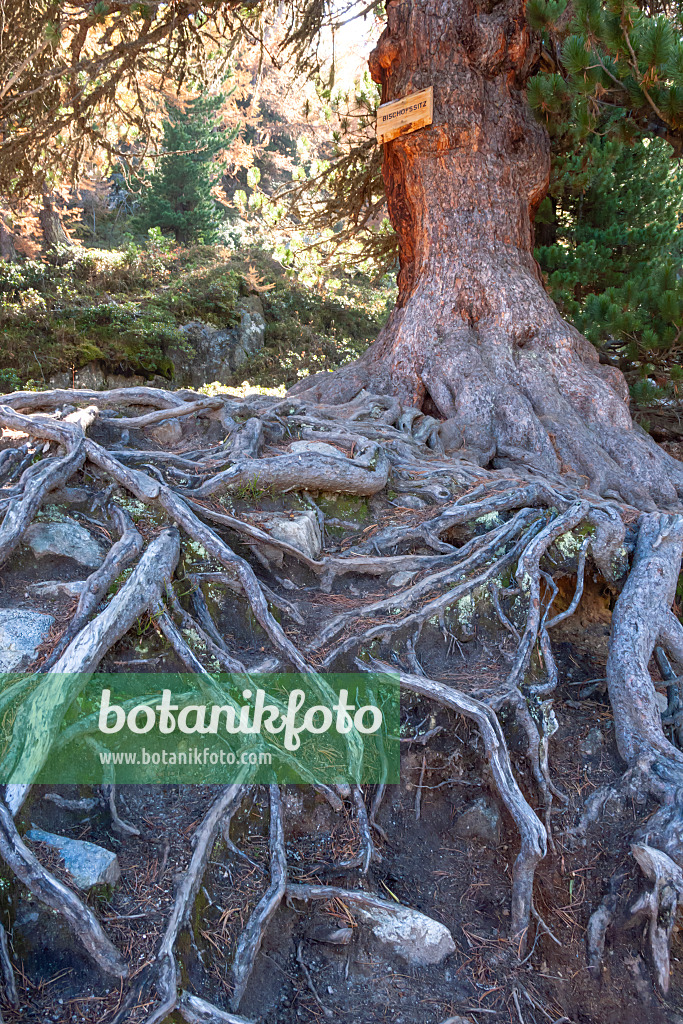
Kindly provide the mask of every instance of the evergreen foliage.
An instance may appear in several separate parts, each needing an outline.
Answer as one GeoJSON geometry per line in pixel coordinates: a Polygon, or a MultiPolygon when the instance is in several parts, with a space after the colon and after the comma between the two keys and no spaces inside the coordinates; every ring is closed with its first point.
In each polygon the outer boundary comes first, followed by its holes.
{"type": "Polygon", "coordinates": [[[680,14],[675,7],[653,16],[649,7],[625,0],[568,0],[528,0],[527,15],[532,28],[541,33],[544,47],[541,72],[529,84],[528,94],[531,105],[546,124],[552,137],[566,133],[568,124],[572,125],[571,138],[575,144],[597,131],[622,137],[637,133],[665,136],[679,149],[683,130],[683,38],[680,14]]]}
{"type": "Polygon", "coordinates": [[[671,147],[661,139],[641,140],[629,146],[618,139],[593,137],[579,149],[555,160],[550,192],[537,214],[537,256],[552,296],[565,317],[594,343],[606,360],[620,366],[627,374],[635,399],[642,401],[679,391],[683,371],[678,362],[679,340],[683,323],[683,244],[679,224],[683,202],[683,175],[676,161],[671,160],[671,147]]]}
{"type": "Polygon", "coordinates": [[[163,124],[163,153],[158,159],[148,186],[142,194],[139,213],[135,220],[136,227],[142,230],[157,228],[165,232],[172,232],[177,242],[184,244],[199,241],[209,244],[215,241],[222,217],[221,208],[210,193],[220,174],[216,169],[215,156],[235,139],[236,129],[226,135],[220,129],[217,114],[223,102],[223,96],[201,96],[180,108],[173,109],[163,124]]]}

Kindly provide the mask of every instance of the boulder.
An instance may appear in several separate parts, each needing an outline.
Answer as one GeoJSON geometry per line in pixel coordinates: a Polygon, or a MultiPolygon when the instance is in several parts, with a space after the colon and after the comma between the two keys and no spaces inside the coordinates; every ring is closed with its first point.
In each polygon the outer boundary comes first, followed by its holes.
{"type": "MultiPolygon", "coordinates": [[[[264,512],[246,514],[242,517],[272,536],[296,548],[311,559],[319,559],[322,548],[321,536],[316,514],[312,511],[304,511],[296,513],[264,512]]],[[[259,544],[258,549],[267,559],[279,566],[283,561],[283,554],[281,550],[264,544],[259,544]]]]}
{"type": "Polygon", "coordinates": [[[386,909],[367,904],[353,906],[353,915],[370,926],[374,938],[390,952],[412,965],[423,966],[440,963],[456,949],[451,933],[446,926],[416,910],[398,905],[394,906],[388,905],[386,909]]]}
{"type": "Polygon", "coordinates": [[[324,442],[300,440],[294,442],[289,446],[288,453],[296,454],[305,453],[314,453],[326,455],[338,458],[348,458],[343,452],[334,446],[324,442]]]}
{"type": "Polygon", "coordinates": [[[103,562],[105,555],[104,547],[93,538],[89,532],[78,524],[70,520],[65,522],[51,523],[34,523],[26,531],[23,537],[23,543],[30,547],[37,559],[50,555],[69,558],[88,568],[96,568],[103,562]]]}
{"type": "Polygon", "coordinates": [[[662,715],[667,711],[668,705],[668,700],[666,694],[656,690],[655,695],[656,702],[660,712],[662,715]]]}
{"type": "Polygon", "coordinates": [[[55,620],[52,616],[28,609],[0,609],[0,672],[11,672],[25,667],[35,658],[38,647],[47,636],[55,620]]]}
{"type": "MultiPolygon", "coordinates": [[[[117,374],[107,374],[107,388],[112,390],[127,387],[142,386],[149,384],[143,376],[135,375],[128,376],[117,374]]],[[[168,381],[164,381],[162,386],[168,386],[168,381]]],[[[154,381],[151,386],[156,386],[156,376],[154,381]]]]}
{"type": "Polygon", "coordinates": [[[74,379],[74,374],[70,371],[64,371],[62,372],[58,372],[50,376],[47,383],[50,388],[55,389],[69,389],[73,387],[74,379]]]}
{"type": "Polygon", "coordinates": [[[169,356],[173,364],[176,384],[198,387],[216,381],[223,383],[244,363],[263,347],[266,326],[262,303],[257,295],[240,300],[235,310],[238,321],[234,327],[222,328],[200,321],[192,321],[180,327],[186,341],[193,351],[189,355],[187,349],[175,348],[169,351],[169,356]]]}
{"type": "Polygon", "coordinates": [[[418,510],[426,507],[427,503],[416,495],[412,494],[400,494],[395,501],[395,506],[402,507],[418,510]]]}
{"type": "Polygon", "coordinates": [[[474,838],[489,846],[499,846],[501,836],[501,816],[497,807],[485,798],[481,797],[469,805],[458,818],[455,827],[456,834],[463,839],[470,839],[474,838]]]}
{"type": "Polygon", "coordinates": [[[163,420],[149,429],[149,436],[159,444],[165,447],[174,445],[181,440],[183,432],[181,424],[177,418],[167,420],[163,420]]]}
{"type": "MultiPolygon", "coordinates": [[[[75,387],[96,390],[102,390],[106,388],[106,377],[104,371],[98,362],[91,361],[75,372],[75,387]]],[[[72,386],[70,382],[69,386],[72,386]]]]}
{"type": "Polygon", "coordinates": [[[120,876],[120,868],[116,854],[97,845],[83,840],[75,840],[47,832],[39,828],[33,827],[26,834],[27,838],[35,842],[43,843],[57,850],[63,860],[65,868],[79,888],[88,889],[97,885],[114,885],[120,876]]]}

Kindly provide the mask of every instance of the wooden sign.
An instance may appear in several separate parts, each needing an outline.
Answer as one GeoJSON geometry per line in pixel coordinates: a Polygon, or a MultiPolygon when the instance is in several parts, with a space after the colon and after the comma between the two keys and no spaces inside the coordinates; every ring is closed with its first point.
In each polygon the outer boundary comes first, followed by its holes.
{"type": "Polygon", "coordinates": [[[431,124],[433,116],[433,86],[403,98],[379,106],[377,113],[377,138],[380,145],[401,135],[409,133],[431,124]]]}

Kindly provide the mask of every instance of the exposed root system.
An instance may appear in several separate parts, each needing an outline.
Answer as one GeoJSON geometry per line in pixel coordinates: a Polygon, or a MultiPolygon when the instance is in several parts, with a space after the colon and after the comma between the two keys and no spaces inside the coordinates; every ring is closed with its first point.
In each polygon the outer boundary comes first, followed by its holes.
{"type": "MultiPolygon", "coordinates": [[[[367,880],[363,891],[291,879],[286,837],[289,811],[279,787],[270,785],[267,872],[230,832],[247,797],[262,805],[264,794],[238,782],[221,790],[194,830],[193,851],[180,880],[153,958],[140,970],[115,946],[97,912],[43,866],[22,840],[14,821],[51,750],[96,730],[93,716],[63,724],[78,695],[72,678],[112,664],[123,640],[146,615],[166,663],[196,673],[202,691],[216,694],[215,670],[248,674],[277,669],[305,673],[326,702],[331,697],[320,670],[393,670],[405,692],[431,714],[438,707],[474,723],[481,741],[471,740],[490,788],[506,808],[517,831],[517,847],[510,859],[509,936],[516,964],[532,955],[541,934],[558,943],[535,898],[537,869],[559,840],[583,841],[611,801],[650,802],[647,819],[633,829],[632,852],[643,879],[636,897],[615,883],[587,924],[588,965],[599,974],[607,938],[627,913],[641,924],[658,989],[666,994],[670,973],[669,949],[683,892],[683,754],[679,746],[677,684],[683,672],[683,629],[673,610],[683,551],[683,518],[674,511],[648,512],[551,476],[541,479],[533,470],[491,469],[435,449],[433,423],[393,399],[364,393],[345,405],[319,406],[300,397],[231,399],[141,387],[109,392],[52,391],[5,396],[0,407],[5,446],[0,462],[0,561],[7,567],[41,508],[57,503],[106,532],[111,544],[101,565],[74,587],[77,600],[30,670],[0,696],[2,713],[19,701],[1,758],[8,787],[0,806],[0,852],[8,867],[34,897],[63,916],[100,970],[126,981],[114,1019],[159,1024],[175,1011],[189,1022],[237,1022],[262,943],[283,902],[387,900],[371,888],[392,828],[378,823],[387,787],[316,787],[340,821],[346,816],[355,842],[340,849],[325,870],[367,880]],[[562,680],[555,639],[579,614],[597,580],[612,593],[612,626],[605,677],[625,776],[592,796],[578,825],[556,836],[553,819],[568,802],[553,773],[554,697],[562,680]],[[240,917],[223,1007],[188,989],[179,964],[178,944],[189,933],[199,892],[213,899],[204,879],[222,831],[228,856],[250,875],[260,895],[240,917]],[[499,646],[506,671],[456,686],[452,669],[472,636],[499,646]],[[305,512],[323,544],[306,548],[267,524],[262,508],[286,496],[292,517],[305,512]],[[246,644],[219,621],[210,588],[235,597],[259,627],[259,643],[246,644]],[[149,431],[172,418],[183,426],[183,441],[170,453],[149,441],[149,431]],[[663,720],[653,677],[669,675],[669,704],[663,720]],[[366,526],[355,517],[369,508],[375,521],[366,526]]],[[[437,735],[447,748],[464,742],[435,721],[408,743],[420,745],[414,818],[431,786],[427,749],[437,735]]],[[[125,842],[145,829],[120,807],[112,773],[103,779],[103,798],[114,830],[125,842]]],[[[5,936],[0,930],[0,967],[8,1013],[19,1001],[5,936]]],[[[318,1014],[330,1015],[299,948],[299,963],[318,1014]]],[[[83,802],[51,794],[73,810],[83,802]]]]}

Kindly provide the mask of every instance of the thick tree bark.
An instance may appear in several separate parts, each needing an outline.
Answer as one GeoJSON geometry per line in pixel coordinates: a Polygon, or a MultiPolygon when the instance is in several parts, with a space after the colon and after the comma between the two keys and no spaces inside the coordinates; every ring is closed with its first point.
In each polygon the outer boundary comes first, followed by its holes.
{"type": "Polygon", "coordinates": [[[43,193],[42,207],[38,215],[43,234],[45,250],[49,252],[58,247],[71,247],[72,243],[65,230],[59,213],[50,194],[43,193]]]}
{"type": "Polygon", "coordinates": [[[524,465],[554,477],[563,475],[603,495],[615,494],[643,508],[676,504],[683,487],[683,470],[630,421],[627,385],[619,369],[601,365],[594,347],[561,317],[545,291],[533,255],[533,214],[547,191],[550,165],[549,140],[527,105],[525,87],[539,55],[539,45],[526,23],[524,0],[391,0],[387,6],[388,24],[370,58],[371,74],[382,87],[382,103],[434,86],[434,125],[385,143],[383,171],[391,219],[400,239],[399,293],[396,307],[381,334],[362,359],[330,375],[318,374],[291,389],[329,403],[347,402],[362,389],[397,395],[403,403],[443,417],[440,435],[446,451],[459,451],[483,465],[524,465]]]}
{"type": "Polygon", "coordinates": [[[17,258],[16,250],[14,244],[14,237],[0,217],[0,259],[12,262],[17,258]]]}

